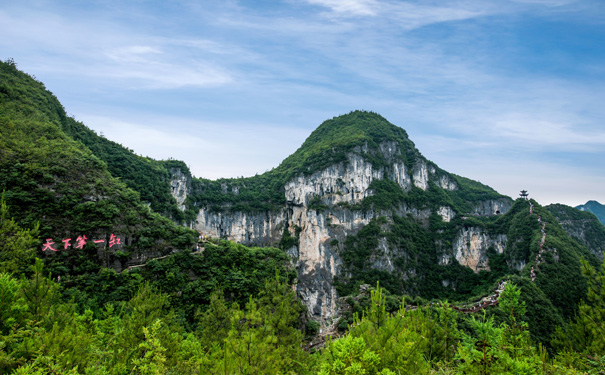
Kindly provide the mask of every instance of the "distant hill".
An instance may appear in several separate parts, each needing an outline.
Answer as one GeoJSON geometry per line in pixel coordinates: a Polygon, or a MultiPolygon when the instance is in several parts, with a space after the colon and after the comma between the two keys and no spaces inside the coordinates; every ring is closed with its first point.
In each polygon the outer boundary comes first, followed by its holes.
{"type": "Polygon", "coordinates": [[[603,205],[596,201],[592,200],[585,203],[587,204],[577,206],[576,208],[582,211],[586,211],[590,212],[596,216],[603,225],[605,225],[605,205],[603,205]]]}
{"type": "Polygon", "coordinates": [[[580,243],[588,247],[594,255],[603,260],[605,252],[605,228],[593,213],[586,211],[581,211],[572,207],[561,204],[552,204],[544,207],[553,214],[564,230],[573,238],[580,243]]]}

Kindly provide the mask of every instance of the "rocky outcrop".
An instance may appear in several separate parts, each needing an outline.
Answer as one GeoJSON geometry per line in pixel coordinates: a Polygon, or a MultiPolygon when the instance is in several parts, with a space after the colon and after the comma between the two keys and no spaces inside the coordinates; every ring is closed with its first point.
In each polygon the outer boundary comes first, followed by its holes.
{"type": "Polygon", "coordinates": [[[441,216],[442,220],[445,222],[450,222],[456,215],[452,208],[448,206],[442,206],[437,210],[437,214],[441,216]]]}
{"type": "MultiPolygon", "coordinates": [[[[502,234],[496,236],[492,238],[480,228],[474,227],[461,229],[454,242],[453,247],[455,259],[462,265],[471,268],[474,272],[478,272],[482,270],[490,271],[489,264],[489,260],[487,254],[487,250],[492,246],[497,253],[503,253],[506,247],[507,236],[502,234]]],[[[441,259],[444,264],[449,263],[449,259],[441,259]]]]}
{"type": "Polygon", "coordinates": [[[281,238],[287,219],[287,209],[280,212],[269,212],[251,213],[233,212],[229,213],[215,212],[203,208],[199,210],[194,228],[203,234],[215,238],[227,238],[233,241],[245,244],[276,246],[281,238]]]}
{"type": "MultiPolygon", "coordinates": [[[[354,204],[359,202],[373,193],[369,189],[370,184],[373,180],[384,178],[384,171],[374,169],[371,163],[368,162],[358,154],[351,152],[348,156],[348,162],[334,165],[315,173],[310,176],[299,176],[294,178],[285,185],[285,192],[286,200],[295,205],[300,205],[307,206],[312,198],[316,197],[321,198],[322,203],[333,205],[343,202],[354,204]]],[[[397,176],[398,181],[405,179],[397,176]]],[[[406,173],[404,169],[401,173],[406,173]]]]}
{"type": "Polygon", "coordinates": [[[429,178],[427,165],[425,161],[421,161],[414,166],[413,173],[413,185],[423,190],[428,190],[428,184],[429,178]]]}
{"type": "Polygon", "coordinates": [[[189,176],[182,172],[180,168],[170,168],[171,177],[170,182],[171,192],[172,196],[176,199],[179,210],[184,211],[185,209],[185,205],[184,203],[187,197],[188,192],[191,188],[191,182],[189,176]]]}
{"type": "Polygon", "coordinates": [[[480,201],[473,207],[472,214],[479,216],[485,216],[499,214],[503,214],[509,211],[513,203],[512,199],[508,198],[502,198],[498,199],[492,199],[488,200],[480,201]]]}
{"type": "MultiPolygon", "coordinates": [[[[415,162],[411,165],[404,163],[400,146],[397,142],[388,141],[379,144],[377,148],[371,149],[366,145],[356,147],[346,154],[346,160],[329,166],[309,175],[299,174],[285,183],[284,190],[286,204],[276,211],[251,213],[210,210],[205,207],[200,208],[194,228],[211,237],[225,238],[250,245],[277,245],[282,238],[285,229],[299,242],[287,251],[293,256],[293,264],[298,272],[297,292],[307,307],[312,319],[327,323],[337,312],[337,296],[333,281],[340,271],[342,264],[339,254],[348,236],[355,235],[375,217],[395,215],[402,217],[411,216],[427,226],[432,213],[439,214],[444,222],[451,222],[457,214],[451,206],[440,206],[436,208],[418,207],[402,203],[384,212],[358,209],[361,201],[376,194],[371,187],[373,181],[386,179],[396,182],[402,190],[409,191],[414,187],[427,191],[431,183],[450,191],[460,189],[454,179],[420,156],[412,158],[415,162]],[[368,155],[388,163],[372,163],[368,155]]],[[[454,257],[462,264],[469,266],[476,272],[481,269],[489,269],[485,252],[489,246],[496,246],[499,252],[503,250],[505,238],[490,239],[484,234],[469,233],[462,234],[453,249],[445,249],[443,262],[448,262],[454,257]]],[[[395,271],[394,260],[396,254],[392,254],[386,239],[382,238],[375,254],[369,261],[372,268],[391,272],[395,271]]],[[[490,201],[477,208],[477,212],[508,209],[504,202],[490,201]]],[[[224,193],[229,188],[226,184],[222,188],[224,193]]]]}

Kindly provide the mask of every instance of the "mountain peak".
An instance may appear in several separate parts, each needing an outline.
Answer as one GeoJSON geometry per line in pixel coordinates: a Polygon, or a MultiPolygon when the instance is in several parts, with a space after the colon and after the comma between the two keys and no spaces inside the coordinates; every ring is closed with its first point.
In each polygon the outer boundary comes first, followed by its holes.
{"type": "Polygon", "coordinates": [[[408,136],[405,130],[388,122],[385,118],[374,112],[356,110],[347,114],[335,117],[325,121],[314,131],[311,134],[304,143],[301,148],[314,147],[324,145],[331,148],[341,146],[357,146],[365,143],[374,144],[378,144],[384,141],[409,141],[408,136]]]}
{"type": "Polygon", "coordinates": [[[596,216],[603,225],[605,225],[605,206],[594,200],[589,200],[586,204],[582,205],[576,206],[577,209],[590,212],[596,216]]]}
{"type": "Polygon", "coordinates": [[[379,149],[384,142],[393,142],[397,143],[404,159],[410,154],[416,156],[420,155],[414,144],[409,138],[405,130],[391,123],[377,113],[366,111],[355,110],[347,114],[338,116],[323,122],[319,127],[315,129],[296,152],[291,155],[278,167],[283,170],[294,170],[298,172],[309,173],[316,171],[331,164],[335,164],[346,160],[346,154],[360,147],[364,153],[379,149]]]}

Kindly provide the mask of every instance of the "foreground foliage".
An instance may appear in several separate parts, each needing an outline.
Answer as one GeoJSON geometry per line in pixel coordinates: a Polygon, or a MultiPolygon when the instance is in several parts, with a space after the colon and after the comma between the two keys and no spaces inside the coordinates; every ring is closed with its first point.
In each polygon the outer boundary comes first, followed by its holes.
{"type": "Polygon", "coordinates": [[[86,305],[81,302],[87,288],[59,282],[38,258],[26,273],[15,265],[15,258],[25,253],[33,231],[25,230],[9,219],[5,210],[3,233],[13,247],[0,262],[0,373],[15,374],[379,374],[418,373],[471,374],[599,374],[605,370],[605,291],[605,263],[598,273],[587,261],[583,262],[583,273],[588,282],[588,296],[580,305],[576,318],[560,328],[555,339],[555,350],[547,351],[541,342],[532,341],[523,291],[510,281],[500,296],[500,304],[475,315],[461,315],[445,302],[411,308],[402,301],[393,314],[387,308],[387,296],[379,286],[370,292],[369,304],[362,314],[356,316],[344,336],[329,341],[323,350],[312,352],[304,350],[305,342],[305,310],[291,288],[292,275],[279,272],[279,249],[251,249],[228,242],[207,245],[204,254],[172,256],[165,264],[153,260],[142,272],[115,277],[113,285],[130,295],[126,298],[101,298],[104,280],[85,279],[101,292],[98,299],[87,299],[86,305]],[[180,272],[195,269],[195,260],[216,271],[198,279],[213,290],[207,300],[194,301],[186,297],[189,283],[183,283],[180,272]],[[264,270],[256,266],[256,272],[244,273],[253,263],[273,258],[264,270]],[[242,285],[231,283],[235,274],[242,285]]]}
{"type": "Polygon", "coordinates": [[[343,336],[328,342],[325,349],[312,353],[303,350],[305,337],[300,330],[304,309],[287,282],[278,275],[267,281],[256,296],[252,297],[243,305],[226,301],[223,291],[217,288],[193,331],[186,329],[180,322],[167,297],[147,282],[125,303],[107,303],[97,315],[90,310],[78,311],[77,306],[61,297],[62,286],[52,279],[38,259],[29,278],[19,278],[7,273],[0,273],[0,372],[4,374],[278,374],[369,374],[428,373],[457,374],[598,374],[605,369],[602,318],[604,307],[605,265],[600,273],[586,269],[587,276],[591,277],[591,296],[580,310],[577,320],[566,326],[567,334],[596,333],[583,342],[563,342],[559,352],[548,353],[541,344],[532,342],[524,317],[525,307],[521,299],[522,291],[510,282],[502,294],[499,306],[476,315],[462,316],[446,303],[408,310],[403,303],[394,315],[386,311],[384,293],[380,287],[372,291],[370,305],[343,336]]]}

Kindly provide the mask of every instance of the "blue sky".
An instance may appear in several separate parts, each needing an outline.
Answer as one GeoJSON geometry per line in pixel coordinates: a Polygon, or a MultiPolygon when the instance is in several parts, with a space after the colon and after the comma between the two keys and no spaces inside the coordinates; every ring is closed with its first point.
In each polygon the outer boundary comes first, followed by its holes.
{"type": "Polygon", "coordinates": [[[0,59],[14,58],[19,68],[39,78],[59,99],[69,113],[96,131],[142,155],[160,159],[175,158],[187,162],[195,176],[208,178],[249,176],[269,170],[295,151],[310,133],[325,120],[358,109],[375,111],[406,130],[421,152],[445,170],[488,184],[503,194],[515,197],[524,188],[541,204],[558,203],[577,205],[593,199],[605,204],[605,2],[601,0],[527,0],[393,1],[389,0],[155,1],[0,0],[0,59]]]}

